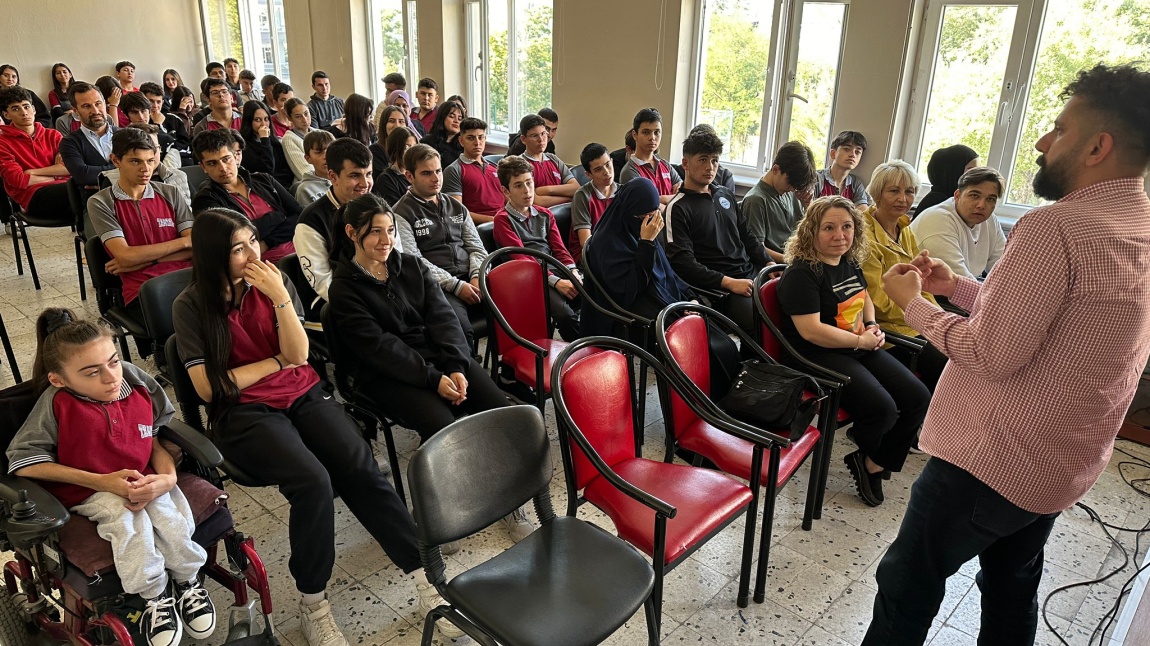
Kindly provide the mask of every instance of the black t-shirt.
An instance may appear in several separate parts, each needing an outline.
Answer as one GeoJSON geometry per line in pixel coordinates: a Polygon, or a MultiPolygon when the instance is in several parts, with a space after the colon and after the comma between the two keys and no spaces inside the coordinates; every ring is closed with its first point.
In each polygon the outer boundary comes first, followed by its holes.
{"type": "Polygon", "coordinates": [[[844,261],[834,266],[823,263],[818,264],[797,260],[786,269],[779,283],[777,292],[781,308],[784,314],[781,329],[784,337],[802,354],[813,352],[855,352],[850,349],[830,349],[815,345],[802,338],[794,324],[791,316],[818,313],[822,323],[858,334],[864,329],[864,310],[867,284],[860,266],[844,261]]]}

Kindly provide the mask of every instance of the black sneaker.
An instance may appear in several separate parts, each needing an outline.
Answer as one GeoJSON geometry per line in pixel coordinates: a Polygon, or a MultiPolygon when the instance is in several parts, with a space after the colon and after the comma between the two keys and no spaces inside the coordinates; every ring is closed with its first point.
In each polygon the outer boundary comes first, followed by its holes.
{"type": "Polygon", "coordinates": [[[176,602],[167,592],[157,597],[147,600],[141,621],[141,629],[150,646],[177,646],[182,638],[182,626],[176,615],[176,602]]]}
{"type": "Polygon", "coordinates": [[[872,486],[875,480],[881,483],[881,474],[868,474],[865,465],[865,456],[860,449],[844,456],[844,461],[854,480],[860,497],[871,507],[876,507],[882,503],[881,484],[877,497],[874,492],[872,486]]]}
{"type": "Polygon", "coordinates": [[[187,634],[196,639],[202,639],[209,636],[214,632],[216,624],[215,608],[206,590],[197,578],[188,584],[175,584],[176,607],[183,623],[187,634]]]}

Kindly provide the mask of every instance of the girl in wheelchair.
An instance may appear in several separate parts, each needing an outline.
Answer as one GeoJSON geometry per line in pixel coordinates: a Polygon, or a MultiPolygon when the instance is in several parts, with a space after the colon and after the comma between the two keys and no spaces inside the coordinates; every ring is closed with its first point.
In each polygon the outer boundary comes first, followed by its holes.
{"type": "Polygon", "coordinates": [[[115,567],[125,593],[140,595],[146,603],[141,626],[151,646],[176,646],[184,633],[198,639],[211,635],[215,628],[215,608],[197,575],[206,558],[206,551],[191,538],[196,525],[188,502],[176,485],[176,468],[173,459],[154,434],[173,417],[174,408],[158,383],[136,366],[120,361],[110,329],[96,323],[78,319],[70,309],[48,308],[37,318],[37,348],[32,377],[42,395],[7,450],[10,474],[37,479],[70,510],[97,523],[97,533],[112,544],[115,567]]]}

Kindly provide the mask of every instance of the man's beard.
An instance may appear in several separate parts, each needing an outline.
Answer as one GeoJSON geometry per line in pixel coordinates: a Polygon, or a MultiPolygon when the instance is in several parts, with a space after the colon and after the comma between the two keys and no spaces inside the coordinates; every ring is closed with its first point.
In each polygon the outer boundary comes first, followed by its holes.
{"type": "Polygon", "coordinates": [[[1055,162],[1052,166],[1047,160],[1045,155],[1040,155],[1037,161],[1039,168],[1032,182],[1032,187],[1036,196],[1053,201],[1061,199],[1068,193],[1069,173],[1066,165],[1055,162]]]}

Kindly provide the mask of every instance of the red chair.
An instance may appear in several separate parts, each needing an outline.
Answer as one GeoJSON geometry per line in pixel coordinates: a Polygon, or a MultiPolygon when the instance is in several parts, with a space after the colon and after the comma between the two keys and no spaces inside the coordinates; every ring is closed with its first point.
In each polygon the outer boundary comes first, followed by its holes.
{"type": "Polygon", "coordinates": [[[568,346],[567,342],[554,339],[547,295],[547,277],[550,272],[572,282],[583,298],[601,312],[626,324],[629,320],[596,304],[587,294],[582,284],[570,270],[546,254],[528,248],[502,248],[488,255],[481,266],[479,278],[481,294],[490,314],[497,324],[489,342],[494,342],[496,360],[492,366],[492,378],[498,379],[498,367],[505,364],[512,370],[516,380],[533,390],[538,408],[543,414],[545,401],[551,392],[551,368],[557,356],[568,346]],[[508,258],[513,256],[529,256],[525,258],[508,258]]]}
{"type": "MultiPolygon", "coordinates": [[[[651,355],[632,343],[607,337],[590,337],[578,340],[563,351],[552,368],[553,393],[568,495],[568,516],[575,516],[581,503],[590,502],[613,520],[619,536],[653,558],[656,577],[653,595],[656,618],[661,617],[663,579],[666,574],[742,514],[746,516],[738,601],[743,608],[747,603],[761,472],[764,449],[777,450],[777,438],[743,425],[729,424],[701,408],[697,412],[703,419],[753,444],[753,484],[749,486],[714,470],[644,458],[634,447],[634,427],[642,401],[637,401],[629,380],[633,355],[650,367],[656,377],[664,413],[669,414],[668,388],[691,400],[676,377],[651,355]]],[[[673,443],[668,438],[668,456],[673,443]]]]}
{"type": "MultiPolygon", "coordinates": [[[[780,436],[777,451],[771,451],[769,463],[758,465],[752,463],[753,444],[713,426],[694,412],[695,407],[676,394],[671,394],[671,425],[677,446],[696,454],[697,465],[705,458],[727,473],[749,481],[756,466],[763,467],[761,483],[766,489],[754,601],[761,603],[765,597],[765,583],[777,490],[785,485],[804,462],[813,454],[803,522],[803,529],[810,530],[819,492],[826,487],[826,471],[821,471],[822,456],[831,446],[822,440],[823,429],[810,426],[798,441],[791,442],[780,436]]],[[[758,352],[760,361],[775,363],[735,323],[712,309],[691,303],[677,303],[665,308],[656,319],[656,340],[668,368],[678,376],[697,401],[710,408],[712,414],[734,421],[711,401],[710,351],[707,322],[728,334],[736,334],[744,345],[758,352]]],[[[768,429],[773,434],[788,435],[791,429],[768,429]]],[[[824,427],[828,422],[820,419],[819,427],[824,427]]]]}

